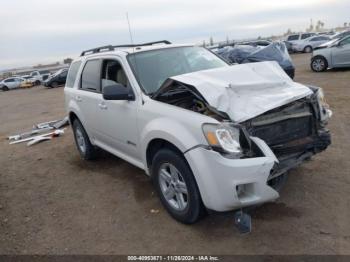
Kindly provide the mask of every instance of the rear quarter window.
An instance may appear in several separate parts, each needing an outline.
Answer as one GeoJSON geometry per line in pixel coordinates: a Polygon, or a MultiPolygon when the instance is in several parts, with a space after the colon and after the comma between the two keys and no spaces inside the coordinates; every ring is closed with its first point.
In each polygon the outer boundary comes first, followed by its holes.
{"type": "Polygon", "coordinates": [[[73,87],[77,76],[77,74],[81,64],[81,61],[77,61],[77,62],[72,63],[69,70],[66,82],[66,87],[73,87]]]}

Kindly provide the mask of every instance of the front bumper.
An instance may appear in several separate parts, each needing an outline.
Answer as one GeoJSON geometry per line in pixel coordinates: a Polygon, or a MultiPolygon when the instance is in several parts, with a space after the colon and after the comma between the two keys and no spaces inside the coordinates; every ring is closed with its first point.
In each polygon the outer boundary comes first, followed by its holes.
{"type": "Polygon", "coordinates": [[[252,141],[258,146],[263,153],[263,157],[240,159],[228,159],[222,156],[217,152],[198,147],[187,152],[185,156],[188,162],[191,167],[199,188],[204,205],[209,209],[217,211],[227,211],[271,201],[279,197],[279,193],[267,185],[267,181],[273,167],[278,161],[273,153],[263,140],[252,136],[252,141]]]}

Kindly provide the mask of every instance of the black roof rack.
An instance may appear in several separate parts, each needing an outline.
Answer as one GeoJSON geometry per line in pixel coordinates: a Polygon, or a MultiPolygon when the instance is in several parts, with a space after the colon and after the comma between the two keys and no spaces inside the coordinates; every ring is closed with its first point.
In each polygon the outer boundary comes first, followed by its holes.
{"type": "Polygon", "coordinates": [[[84,55],[97,53],[105,51],[112,51],[116,48],[129,47],[127,48],[135,47],[146,46],[158,44],[164,43],[162,44],[171,44],[171,42],[167,40],[160,40],[162,41],[157,41],[145,43],[139,44],[133,44],[117,45],[113,46],[111,45],[103,46],[87,50],[83,51],[80,56],[84,56],[84,55]]]}

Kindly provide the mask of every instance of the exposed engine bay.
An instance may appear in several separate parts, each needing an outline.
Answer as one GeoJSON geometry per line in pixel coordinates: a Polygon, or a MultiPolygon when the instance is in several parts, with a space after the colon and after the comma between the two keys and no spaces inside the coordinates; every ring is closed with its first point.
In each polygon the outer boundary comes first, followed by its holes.
{"type": "Polygon", "coordinates": [[[154,94],[152,98],[159,101],[163,102],[186,109],[208,116],[212,117],[219,121],[230,120],[227,114],[218,111],[214,108],[209,105],[201,95],[201,94],[197,92],[191,87],[182,83],[174,81],[169,81],[168,88],[163,91],[165,92],[158,92],[154,94]]]}
{"type": "MultiPolygon", "coordinates": [[[[240,142],[245,153],[241,158],[252,157],[258,157],[261,153],[250,141],[249,136],[255,136],[265,141],[274,153],[279,161],[271,173],[270,179],[278,176],[308,159],[313,155],[326,149],[331,142],[330,134],[321,118],[321,110],[317,97],[318,88],[310,88],[313,92],[311,96],[306,97],[268,111],[260,115],[239,124],[241,130],[242,138],[240,142]]],[[[209,105],[201,94],[194,87],[175,81],[169,81],[166,88],[155,94],[152,98],[156,100],[196,112],[214,118],[220,122],[227,121],[232,122],[228,115],[224,112],[219,111],[209,105]]]]}

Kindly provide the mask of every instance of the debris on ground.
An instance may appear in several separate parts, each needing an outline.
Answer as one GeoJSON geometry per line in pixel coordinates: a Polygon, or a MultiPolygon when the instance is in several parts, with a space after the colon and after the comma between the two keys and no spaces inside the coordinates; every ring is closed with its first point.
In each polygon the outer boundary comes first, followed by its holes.
{"type": "Polygon", "coordinates": [[[64,117],[63,119],[40,123],[34,125],[32,130],[30,131],[15,135],[10,136],[9,135],[8,140],[10,140],[10,144],[15,144],[19,143],[26,142],[28,141],[27,146],[30,146],[38,143],[44,141],[50,140],[55,137],[57,137],[63,134],[64,134],[64,132],[65,128],[61,129],[63,127],[70,124],[69,123],[68,117],[64,117]],[[52,131],[48,133],[45,133],[49,131],[52,131]]]}

